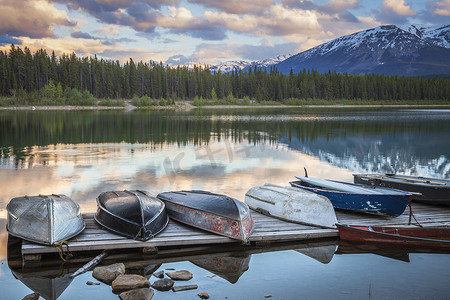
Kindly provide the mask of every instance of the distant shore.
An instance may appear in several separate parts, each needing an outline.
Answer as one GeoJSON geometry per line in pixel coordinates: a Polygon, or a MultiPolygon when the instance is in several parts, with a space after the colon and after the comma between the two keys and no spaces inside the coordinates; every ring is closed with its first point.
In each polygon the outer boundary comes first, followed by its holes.
{"type": "Polygon", "coordinates": [[[344,105],[340,104],[326,105],[206,105],[198,107],[193,105],[188,102],[178,102],[177,104],[169,106],[154,106],[147,108],[141,108],[130,105],[122,106],[73,106],[69,105],[61,106],[11,106],[0,107],[0,110],[50,110],[54,111],[61,110],[116,110],[127,110],[129,111],[137,109],[145,109],[158,110],[171,109],[188,111],[192,109],[222,109],[245,108],[253,108],[257,109],[262,108],[336,108],[376,108],[389,107],[393,108],[412,107],[450,107],[450,104],[429,104],[423,105],[411,104],[381,105],[344,105]]]}

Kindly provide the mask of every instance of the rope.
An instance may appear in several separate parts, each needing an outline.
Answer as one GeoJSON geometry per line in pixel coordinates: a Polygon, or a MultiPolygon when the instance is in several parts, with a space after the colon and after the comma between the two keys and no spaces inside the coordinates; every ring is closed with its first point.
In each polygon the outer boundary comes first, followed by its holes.
{"type": "Polygon", "coordinates": [[[416,224],[420,227],[423,227],[417,220],[414,214],[413,213],[412,209],[411,200],[408,200],[408,204],[410,211],[409,216],[409,220],[408,225],[411,225],[412,224],[411,219],[412,221],[412,217],[414,219],[416,224]]]}
{"type": "Polygon", "coordinates": [[[69,249],[69,245],[68,245],[67,241],[62,241],[62,242],[52,245],[57,248],[60,258],[65,262],[73,256],[69,249]],[[65,245],[67,250],[65,252],[64,249],[63,245],[65,245]]]}

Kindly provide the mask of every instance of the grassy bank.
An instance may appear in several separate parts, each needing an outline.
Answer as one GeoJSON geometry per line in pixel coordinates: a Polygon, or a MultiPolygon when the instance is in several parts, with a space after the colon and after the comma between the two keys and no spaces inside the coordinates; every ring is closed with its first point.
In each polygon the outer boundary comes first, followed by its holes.
{"type": "Polygon", "coordinates": [[[404,100],[400,101],[384,100],[343,99],[339,100],[313,99],[304,99],[292,98],[286,99],[280,102],[276,101],[263,101],[259,102],[248,98],[240,99],[228,97],[221,99],[205,99],[196,97],[192,100],[179,100],[175,101],[171,99],[153,99],[147,96],[139,97],[135,97],[129,100],[119,99],[96,99],[92,95],[80,93],[68,98],[50,98],[40,97],[36,98],[26,97],[22,98],[16,97],[0,97],[0,107],[7,108],[36,108],[45,107],[49,109],[56,109],[64,107],[68,109],[75,107],[79,109],[122,108],[132,109],[136,108],[143,109],[150,109],[179,108],[187,110],[197,107],[199,108],[242,107],[283,107],[306,106],[395,106],[403,105],[414,106],[446,106],[450,105],[450,101],[438,100],[404,100]]]}

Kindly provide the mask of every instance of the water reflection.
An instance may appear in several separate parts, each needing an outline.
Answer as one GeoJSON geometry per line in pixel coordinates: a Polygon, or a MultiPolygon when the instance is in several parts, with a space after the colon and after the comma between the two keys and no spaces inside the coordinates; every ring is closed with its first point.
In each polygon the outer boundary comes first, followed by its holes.
{"type": "MultiPolygon", "coordinates": [[[[87,159],[103,154],[97,149],[90,148],[91,144],[97,145],[125,143],[129,145],[146,145],[148,153],[157,153],[167,148],[175,148],[195,147],[208,149],[209,143],[227,141],[232,146],[222,145],[228,154],[228,158],[232,157],[233,146],[242,144],[253,145],[271,145],[286,146],[288,150],[296,150],[318,158],[322,161],[359,172],[394,172],[434,177],[450,178],[450,140],[448,136],[450,125],[450,117],[449,110],[377,109],[303,109],[261,110],[196,110],[192,113],[169,111],[156,112],[152,111],[139,111],[128,113],[117,111],[102,111],[98,112],[84,111],[34,111],[0,112],[0,142],[2,165],[7,167],[13,165],[17,168],[24,168],[33,164],[37,158],[42,165],[72,155],[80,155],[87,159]],[[70,153],[70,145],[81,145],[85,143],[85,149],[78,147],[77,152],[70,153]],[[52,148],[59,144],[59,154],[52,148]],[[69,149],[61,149],[65,144],[69,149]]],[[[214,156],[215,152],[211,151],[205,155],[214,156]]],[[[247,153],[250,149],[238,149],[247,153]]],[[[129,146],[130,155],[134,148],[129,146]]]]}
{"type": "Polygon", "coordinates": [[[233,284],[236,283],[243,273],[248,270],[251,256],[250,254],[240,253],[236,253],[231,255],[206,255],[202,257],[191,259],[190,262],[197,266],[207,270],[212,273],[224,279],[233,284]]]}

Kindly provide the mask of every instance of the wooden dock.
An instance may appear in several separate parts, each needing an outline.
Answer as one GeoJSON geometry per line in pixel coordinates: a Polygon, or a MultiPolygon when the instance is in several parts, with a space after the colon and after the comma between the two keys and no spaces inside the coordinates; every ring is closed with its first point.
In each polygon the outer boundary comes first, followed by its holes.
{"type": "MultiPolygon", "coordinates": [[[[98,225],[93,218],[93,214],[83,214],[87,228],[76,237],[68,241],[68,247],[71,252],[111,249],[120,249],[143,248],[156,252],[159,248],[173,246],[197,246],[202,245],[240,243],[239,241],[190,227],[171,220],[165,230],[149,241],[143,242],[127,238],[110,232],[98,225]]],[[[334,229],[325,229],[287,222],[263,215],[252,211],[252,215],[255,222],[255,229],[249,240],[253,244],[278,242],[301,241],[324,238],[338,237],[338,231],[334,229]]],[[[450,226],[450,207],[431,206],[413,203],[412,208],[415,218],[410,219],[414,225],[415,219],[423,226],[450,226]]],[[[347,224],[401,226],[407,226],[410,218],[408,207],[403,214],[396,218],[386,218],[368,215],[337,211],[337,218],[340,223],[347,224]]],[[[58,252],[57,247],[39,245],[31,242],[23,241],[21,248],[23,260],[40,260],[42,254],[58,252]]]]}

